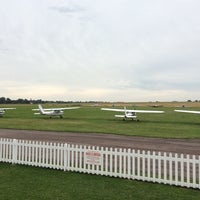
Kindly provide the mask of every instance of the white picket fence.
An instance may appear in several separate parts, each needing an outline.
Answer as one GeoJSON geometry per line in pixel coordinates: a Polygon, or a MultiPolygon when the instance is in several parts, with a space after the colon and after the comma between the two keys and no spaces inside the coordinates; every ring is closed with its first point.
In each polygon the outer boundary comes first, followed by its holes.
{"type": "Polygon", "coordinates": [[[200,189],[200,156],[155,152],[128,149],[88,146],[77,145],[57,143],[53,143],[33,141],[10,139],[0,138],[0,162],[7,162],[15,164],[19,164],[58,169],[66,171],[73,171],[85,173],[132,179],[161,183],[185,187],[197,188],[200,189]]]}

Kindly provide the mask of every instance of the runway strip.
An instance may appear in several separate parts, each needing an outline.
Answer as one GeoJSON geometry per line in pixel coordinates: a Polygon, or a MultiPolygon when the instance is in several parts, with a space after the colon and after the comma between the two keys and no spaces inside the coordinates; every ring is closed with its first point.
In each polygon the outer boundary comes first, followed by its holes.
{"type": "Polygon", "coordinates": [[[126,148],[145,150],[157,151],[166,152],[171,152],[198,155],[200,155],[200,139],[169,139],[155,138],[141,137],[127,136],[107,134],[85,133],[58,132],[40,131],[22,130],[0,129],[0,138],[11,138],[16,139],[33,140],[53,142],[70,143],[77,144],[101,146],[113,147],[126,148]]]}

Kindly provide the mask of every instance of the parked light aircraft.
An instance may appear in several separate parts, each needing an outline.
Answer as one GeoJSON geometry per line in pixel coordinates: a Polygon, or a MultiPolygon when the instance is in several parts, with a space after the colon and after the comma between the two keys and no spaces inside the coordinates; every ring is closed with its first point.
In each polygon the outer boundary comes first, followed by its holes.
{"type": "Polygon", "coordinates": [[[0,116],[3,116],[5,114],[5,110],[12,110],[17,108],[0,108],[0,116]]]}
{"type": "Polygon", "coordinates": [[[164,111],[160,111],[146,110],[132,110],[126,109],[126,106],[124,109],[120,109],[106,108],[101,108],[101,110],[109,111],[124,112],[124,114],[122,115],[115,115],[115,117],[123,118],[123,120],[128,119],[136,120],[137,118],[136,112],[137,113],[150,113],[154,114],[159,113],[164,113],[164,111]]]}
{"type": "Polygon", "coordinates": [[[176,112],[190,113],[195,114],[200,114],[200,111],[196,111],[188,110],[173,110],[176,112]]]}
{"type": "Polygon", "coordinates": [[[40,105],[38,105],[38,108],[40,109],[31,109],[34,111],[39,111],[39,113],[33,113],[37,115],[38,115],[42,114],[40,115],[46,115],[50,116],[50,118],[53,116],[60,116],[58,117],[63,118],[64,111],[62,110],[77,109],[81,107],[72,107],[58,108],[54,108],[42,109],[44,108],[40,105]]]}

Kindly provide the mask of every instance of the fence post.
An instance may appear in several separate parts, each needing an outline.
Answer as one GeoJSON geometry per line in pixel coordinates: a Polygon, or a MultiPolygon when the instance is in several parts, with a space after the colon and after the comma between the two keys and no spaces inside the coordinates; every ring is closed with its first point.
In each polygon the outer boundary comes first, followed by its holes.
{"type": "Polygon", "coordinates": [[[2,140],[4,139],[0,138],[0,161],[2,161],[2,140]]]}
{"type": "Polygon", "coordinates": [[[13,143],[12,147],[13,145],[12,154],[12,164],[16,164],[17,163],[17,159],[18,151],[17,153],[18,140],[17,139],[13,139],[13,143]]]}
{"type": "Polygon", "coordinates": [[[66,142],[64,145],[64,171],[68,170],[67,169],[67,165],[69,164],[67,164],[68,150],[68,145],[66,142]]]}
{"type": "Polygon", "coordinates": [[[199,183],[198,181],[199,187],[198,187],[200,190],[200,154],[198,157],[198,165],[199,177],[198,179],[199,183]]]}

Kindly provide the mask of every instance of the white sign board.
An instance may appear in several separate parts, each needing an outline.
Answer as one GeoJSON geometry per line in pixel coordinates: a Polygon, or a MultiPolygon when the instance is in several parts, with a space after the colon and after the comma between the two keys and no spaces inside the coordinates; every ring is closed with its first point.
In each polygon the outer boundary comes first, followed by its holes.
{"type": "Polygon", "coordinates": [[[101,165],[102,160],[102,156],[100,151],[93,150],[89,150],[85,152],[85,160],[86,164],[97,165],[101,165]]]}

